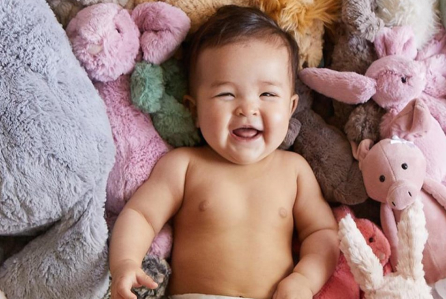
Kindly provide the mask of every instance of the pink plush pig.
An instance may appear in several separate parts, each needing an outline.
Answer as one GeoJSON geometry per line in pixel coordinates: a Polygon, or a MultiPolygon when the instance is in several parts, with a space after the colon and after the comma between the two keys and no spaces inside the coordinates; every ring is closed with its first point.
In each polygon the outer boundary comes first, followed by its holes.
{"type": "MultiPolygon", "coordinates": [[[[398,259],[397,252],[398,243],[397,232],[397,227],[402,211],[412,203],[415,198],[420,198],[426,218],[426,225],[429,235],[424,251],[423,262],[426,280],[430,285],[446,278],[446,236],[443,231],[446,226],[446,187],[439,182],[426,177],[426,160],[420,149],[411,142],[395,136],[391,139],[382,140],[374,146],[371,140],[363,140],[357,149],[354,149],[354,155],[359,161],[359,165],[363,175],[365,186],[369,196],[381,203],[381,223],[385,234],[391,245],[391,263],[395,267],[398,259]]],[[[419,132],[424,132],[421,127],[419,132]]],[[[418,124],[413,124],[414,128],[418,124]]]]}

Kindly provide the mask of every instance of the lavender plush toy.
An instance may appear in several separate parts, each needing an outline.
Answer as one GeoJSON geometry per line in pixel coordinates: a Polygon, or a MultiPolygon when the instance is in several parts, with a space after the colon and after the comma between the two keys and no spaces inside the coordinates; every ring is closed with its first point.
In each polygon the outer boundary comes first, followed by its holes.
{"type": "MultiPolygon", "coordinates": [[[[190,24],[188,17],[179,9],[161,2],[139,4],[131,13],[116,4],[99,4],[90,6],[80,11],[66,28],[75,54],[90,77],[106,105],[116,147],[116,161],[108,179],[106,210],[109,227],[112,228],[115,220],[124,205],[136,190],[149,176],[155,164],[170,148],[161,138],[155,129],[150,118],[132,105],[130,97],[130,74],[133,70],[136,62],[142,56],[144,60],[159,64],[169,58],[175,51],[188,32],[190,24]]],[[[169,254],[172,242],[171,230],[167,225],[154,240],[148,259],[157,264],[155,269],[161,269],[163,276],[167,276],[170,270],[161,263],[169,254]]],[[[159,287],[163,290],[168,281],[167,277],[159,287]]],[[[152,263],[148,269],[153,268],[152,263]]]]}

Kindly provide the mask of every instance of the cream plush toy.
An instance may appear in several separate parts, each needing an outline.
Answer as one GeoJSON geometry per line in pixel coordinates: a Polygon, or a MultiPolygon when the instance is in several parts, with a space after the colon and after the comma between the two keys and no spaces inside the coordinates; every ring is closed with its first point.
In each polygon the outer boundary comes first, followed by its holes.
{"type": "Polygon", "coordinates": [[[426,221],[423,211],[423,207],[420,200],[415,200],[413,204],[403,211],[398,227],[398,233],[399,243],[398,247],[399,259],[396,268],[396,272],[383,276],[382,266],[378,258],[373,254],[372,250],[367,244],[350,215],[348,215],[340,221],[339,228],[340,248],[344,255],[356,280],[363,291],[366,299],[432,299],[431,289],[427,284],[424,278],[424,273],[422,261],[423,255],[422,253],[428,236],[428,233],[425,227],[426,221]]]}

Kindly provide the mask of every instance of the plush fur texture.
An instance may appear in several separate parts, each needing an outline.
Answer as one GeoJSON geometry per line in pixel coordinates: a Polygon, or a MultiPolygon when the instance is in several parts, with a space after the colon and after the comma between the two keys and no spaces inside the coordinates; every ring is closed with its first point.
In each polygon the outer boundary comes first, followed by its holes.
{"type": "MultiPolygon", "coordinates": [[[[137,26],[128,12],[116,4],[97,4],[83,9],[70,23],[67,30],[75,54],[88,73],[91,79],[96,81],[95,85],[107,106],[107,111],[112,127],[112,131],[117,149],[116,162],[110,174],[107,186],[107,196],[106,209],[109,226],[113,226],[115,219],[125,204],[136,190],[149,176],[153,167],[160,157],[166,153],[169,149],[155,130],[150,118],[142,113],[131,104],[130,91],[130,76],[126,74],[133,70],[140,45],[139,41],[140,34],[137,26]]],[[[169,7],[174,11],[178,9],[163,3],[152,3],[139,6],[133,11],[140,20],[144,11],[151,17],[150,8],[159,11],[159,4],[169,7]]],[[[147,49],[151,44],[146,44],[147,49]]]]}
{"type": "Polygon", "coordinates": [[[299,68],[305,66],[316,67],[321,63],[322,57],[323,41],[324,27],[332,25],[339,19],[341,10],[341,0],[333,0],[324,1],[316,0],[294,1],[288,0],[252,0],[252,5],[258,7],[272,17],[279,25],[279,26],[292,34],[296,40],[299,46],[299,68]]]}
{"type": "Polygon", "coordinates": [[[375,47],[381,58],[371,65],[364,76],[351,72],[338,72],[326,69],[313,69],[309,68],[301,71],[300,76],[301,80],[312,88],[325,95],[348,104],[364,103],[372,97],[378,105],[395,115],[414,98],[419,98],[427,104],[432,114],[440,124],[443,130],[446,130],[446,94],[445,90],[446,82],[443,70],[446,65],[446,57],[445,53],[446,35],[440,35],[425,48],[417,54],[414,41],[409,27],[396,27],[392,29],[384,28],[375,41],[375,47]]]}
{"type": "MultiPolygon", "coordinates": [[[[446,224],[446,187],[439,182],[426,176],[426,160],[420,149],[410,142],[395,137],[391,139],[384,139],[371,148],[373,143],[369,140],[362,141],[355,154],[359,161],[368,195],[381,203],[381,222],[385,233],[391,245],[392,254],[391,259],[392,265],[398,269],[398,262],[405,261],[405,257],[401,257],[401,253],[398,248],[398,244],[402,242],[401,235],[397,235],[397,223],[400,222],[401,212],[405,210],[415,201],[423,202],[423,209],[426,216],[426,229],[430,233],[423,254],[423,261],[426,281],[431,284],[446,277],[446,253],[443,249],[446,244],[446,238],[443,232],[443,228],[446,224]]],[[[417,131],[412,133],[416,135],[417,131]]]]}
{"type": "MultiPolygon", "coordinates": [[[[190,33],[195,32],[201,25],[207,21],[207,19],[215,13],[217,9],[223,6],[231,4],[241,6],[249,6],[251,0],[188,0],[163,0],[161,1],[179,8],[190,18],[191,22],[190,33]]],[[[135,6],[142,3],[158,1],[159,0],[135,0],[135,6]]]]}
{"type": "Polygon", "coordinates": [[[0,79],[0,111],[2,111],[0,135],[0,179],[1,183],[0,204],[0,235],[14,237],[27,236],[31,239],[19,252],[15,252],[0,265],[0,287],[9,299],[20,298],[101,298],[107,289],[107,227],[103,216],[104,210],[106,181],[113,164],[115,151],[110,127],[104,103],[74,56],[65,33],[46,2],[42,0],[2,0],[0,6],[0,68],[2,72],[0,79]]]}
{"type": "Polygon", "coordinates": [[[365,190],[361,174],[357,163],[351,153],[350,144],[342,132],[335,128],[326,124],[322,117],[315,113],[311,108],[313,99],[310,90],[298,80],[297,83],[297,91],[299,95],[299,105],[293,116],[301,125],[299,132],[293,146],[293,150],[302,155],[308,161],[312,168],[322,190],[324,197],[327,201],[338,202],[351,205],[365,202],[368,197],[365,190]]]}
{"type": "MultiPolygon", "coordinates": [[[[428,41],[432,39],[436,32],[439,25],[436,7],[436,1],[432,0],[425,1],[409,0],[402,1],[398,0],[369,0],[365,1],[351,0],[344,0],[342,10],[342,22],[339,26],[337,32],[330,68],[339,71],[355,72],[362,75],[373,62],[378,59],[372,43],[378,33],[384,26],[391,27],[399,25],[408,25],[413,29],[414,35],[415,47],[419,49],[426,45],[428,41]]],[[[377,135],[380,117],[384,113],[373,103],[364,110],[361,106],[356,109],[352,106],[334,101],[334,117],[331,118],[330,123],[345,131],[349,139],[358,142],[366,137],[378,141],[377,135]],[[369,108],[373,111],[365,111],[369,108]]]]}
{"type": "Polygon", "coordinates": [[[382,270],[381,264],[376,256],[372,251],[357,228],[351,216],[348,215],[340,221],[339,228],[340,247],[346,258],[352,272],[356,280],[365,294],[365,299],[405,299],[409,298],[418,299],[432,299],[431,290],[425,281],[423,267],[421,262],[423,255],[423,250],[428,234],[425,227],[425,218],[422,205],[420,201],[416,200],[411,206],[402,213],[401,220],[398,226],[398,235],[399,239],[398,252],[400,258],[396,267],[396,272],[384,276],[382,270]]]}
{"type": "Polygon", "coordinates": [[[46,0],[50,6],[56,16],[58,20],[63,26],[64,28],[67,26],[71,19],[75,17],[78,12],[86,6],[101,3],[113,3],[118,4],[124,7],[131,4],[133,0],[46,0]]]}
{"type": "Polygon", "coordinates": [[[144,112],[150,114],[155,128],[162,138],[168,142],[172,147],[189,146],[194,146],[200,143],[201,139],[190,112],[182,103],[183,96],[186,94],[187,87],[186,80],[180,62],[173,58],[160,65],[151,64],[143,62],[137,64],[135,70],[132,74],[131,89],[132,93],[131,95],[133,104],[144,112]]]}
{"type": "Polygon", "coordinates": [[[417,49],[421,49],[431,40],[437,32],[440,22],[438,15],[438,0],[426,0],[422,1],[414,0],[376,0],[377,4],[376,16],[383,20],[386,26],[390,27],[407,25],[411,27],[414,33],[415,44],[417,49]]]}
{"type": "MultiPolygon", "coordinates": [[[[334,216],[338,222],[348,215],[352,218],[367,244],[367,245],[371,247],[373,252],[378,258],[383,268],[383,272],[386,274],[392,271],[389,260],[390,253],[390,245],[383,233],[374,223],[367,219],[359,219],[355,217],[351,209],[344,205],[333,209],[334,216]]],[[[316,299],[346,299],[358,299],[363,297],[358,284],[355,280],[344,255],[342,253],[339,258],[338,264],[333,274],[319,292],[313,297],[316,299]]]]}

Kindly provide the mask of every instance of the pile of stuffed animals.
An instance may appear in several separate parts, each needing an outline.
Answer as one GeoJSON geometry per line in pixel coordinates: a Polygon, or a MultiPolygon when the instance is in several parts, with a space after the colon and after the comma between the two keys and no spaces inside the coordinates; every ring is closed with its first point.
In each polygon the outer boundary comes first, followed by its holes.
{"type": "MultiPolygon", "coordinates": [[[[295,87],[300,98],[299,105],[291,119],[288,133],[281,148],[299,153],[310,163],[327,201],[331,203],[336,219],[340,222],[341,258],[334,274],[315,298],[321,299],[394,298],[411,298],[404,294],[417,294],[417,298],[446,298],[446,252],[442,249],[446,244],[441,228],[446,225],[446,57],[446,32],[442,24],[446,22],[446,1],[430,0],[294,0],[46,0],[66,32],[75,56],[98,92],[105,105],[115,148],[115,160],[107,179],[105,207],[105,219],[110,232],[119,213],[134,192],[148,177],[157,160],[172,148],[199,145],[202,141],[189,112],[181,101],[187,90],[186,79],[181,62],[181,46],[200,25],[221,6],[230,4],[259,7],[295,37],[300,49],[299,79],[295,87]]],[[[158,298],[164,296],[170,273],[168,261],[172,244],[171,224],[167,224],[156,238],[143,263],[143,269],[160,283],[156,290],[136,289],[138,298],[158,298]]]]}

